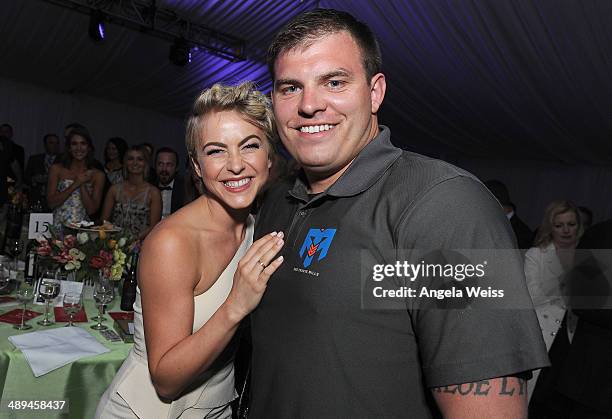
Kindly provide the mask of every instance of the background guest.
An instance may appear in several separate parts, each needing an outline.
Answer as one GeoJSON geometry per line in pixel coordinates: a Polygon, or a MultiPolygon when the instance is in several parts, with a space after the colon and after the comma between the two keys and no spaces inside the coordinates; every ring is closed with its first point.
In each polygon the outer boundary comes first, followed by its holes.
{"type": "Polygon", "coordinates": [[[180,208],[185,204],[185,194],[183,177],[178,174],[178,155],[176,151],[169,147],[162,147],[156,152],[155,166],[157,177],[158,187],[161,192],[162,200],[162,218],[166,217],[180,208]]]}
{"type": "Polygon", "coordinates": [[[64,153],[59,162],[52,165],[49,171],[49,179],[47,189],[47,199],[48,205],[54,212],[54,225],[60,225],[85,220],[89,220],[99,209],[101,203],[105,177],[104,173],[100,170],[96,169],[93,157],[93,143],[88,131],[81,128],[72,128],[69,133],[64,153]]]}
{"type": "Polygon", "coordinates": [[[515,235],[519,249],[529,249],[533,243],[534,235],[530,228],[518,217],[515,206],[511,201],[508,190],[505,184],[498,180],[487,180],[484,184],[498,200],[502,206],[506,216],[509,220],[515,235]]]}
{"type": "Polygon", "coordinates": [[[131,233],[135,238],[143,239],[161,219],[161,196],[158,189],[146,181],[149,165],[146,152],[142,146],[132,146],[125,154],[123,165],[123,181],[112,186],[106,195],[102,212],[102,220],[110,220],[116,225],[131,233]]]}
{"type": "Polygon", "coordinates": [[[113,137],[108,140],[104,150],[104,170],[109,183],[112,185],[116,184],[124,180],[123,175],[123,163],[126,152],[128,148],[127,142],[122,137],[113,137]]]}
{"type": "Polygon", "coordinates": [[[55,134],[46,134],[43,139],[45,152],[40,154],[36,154],[29,157],[25,172],[24,180],[29,189],[28,195],[30,203],[39,203],[44,211],[48,210],[47,203],[47,195],[46,191],[50,167],[55,163],[56,159],[60,152],[60,142],[59,137],[55,134]]]}
{"type": "Polygon", "coordinates": [[[13,155],[13,147],[7,138],[0,134],[0,231],[1,235],[4,236],[4,229],[9,201],[7,180],[8,170],[11,169],[16,172],[18,176],[16,186],[19,190],[22,185],[22,181],[18,164],[13,155]]]}
{"type": "Polygon", "coordinates": [[[11,178],[16,181],[18,175],[20,179],[23,179],[23,172],[25,159],[25,155],[24,148],[13,140],[13,135],[14,133],[13,128],[9,123],[5,123],[0,126],[0,135],[5,137],[11,145],[12,149],[13,158],[17,161],[18,165],[18,170],[14,168],[10,167],[8,173],[11,178]]]}
{"type": "MultiPolygon", "coordinates": [[[[533,247],[526,252],[525,259],[525,271],[528,289],[533,301],[548,353],[556,339],[570,340],[575,330],[576,318],[567,310],[565,273],[573,266],[574,252],[582,231],[578,210],[570,201],[553,201],[547,207],[533,247]]],[[[534,372],[532,380],[528,383],[529,395],[531,397],[539,372],[534,372]]]]}
{"type": "Polygon", "coordinates": [[[204,193],[204,186],[200,178],[197,174],[190,159],[187,159],[185,167],[184,186],[185,184],[185,204],[193,201],[197,198],[204,193]]]}
{"type": "Polygon", "coordinates": [[[575,334],[567,351],[561,353],[549,370],[541,372],[543,378],[545,374],[549,376],[544,408],[549,412],[555,412],[549,417],[563,417],[570,411],[575,418],[612,418],[612,387],[609,382],[612,375],[612,311],[611,293],[612,289],[612,273],[609,268],[612,245],[612,219],[594,225],[585,232],[578,245],[574,268],[570,274],[570,305],[578,320],[575,334]]]}
{"type": "MultiPolygon", "coordinates": [[[[155,149],[153,145],[149,142],[145,142],[141,144],[145,149],[147,153],[147,158],[149,162],[153,163],[153,157],[155,156],[154,151],[155,149]]],[[[149,171],[149,175],[148,176],[147,181],[152,184],[155,185],[157,184],[157,176],[156,172],[155,167],[151,166],[149,171]]]]}
{"type": "Polygon", "coordinates": [[[587,207],[583,206],[579,206],[578,209],[581,222],[584,231],[588,230],[592,225],[593,221],[593,212],[587,207]]]}

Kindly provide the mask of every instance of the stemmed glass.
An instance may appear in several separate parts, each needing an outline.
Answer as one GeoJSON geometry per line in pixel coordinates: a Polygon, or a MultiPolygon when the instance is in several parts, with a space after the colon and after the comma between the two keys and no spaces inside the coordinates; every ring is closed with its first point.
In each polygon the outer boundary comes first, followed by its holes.
{"type": "Polygon", "coordinates": [[[0,290],[4,289],[5,288],[9,285],[10,281],[10,272],[8,268],[5,263],[0,262],[0,290]]]}
{"type": "Polygon", "coordinates": [[[106,330],[107,326],[101,324],[102,321],[106,320],[102,315],[104,306],[112,301],[114,297],[114,289],[113,285],[110,280],[101,276],[95,284],[93,294],[94,300],[98,309],[98,316],[93,319],[97,320],[97,324],[90,327],[96,330],[106,330]]]}
{"type": "Polygon", "coordinates": [[[14,325],[13,327],[18,330],[27,330],[32,328],[32,325],[25,322],[25,314],[27,310],[27,304],[33,301],[35,291],[34,286],[30,282],[24,281],[18,282],[18,289],[16,294],[16,298],[19,302],[23,304],[23,308],[22,312],[21,323],[18,325],[14,325]]]}
{"type": "Polygon", "coordinates": [[[14,270],[18,272],[18,260],[22,250],[22,247],[20,239],[11,239],[10,243],[7,247],[9,248],[10,253],[13,257],[13,262],[14,270]]]}
{"type": "Polygon", "coordinates": [[[60,282],[56,278],[56,273],[52,271],[45,270],[41,276],[39,287],[39,295],[46,301],[44,319],[38,322],[39,325],[46,326],[54,325],[54,321],[49,320],[49,305],[50,301],[54,299],[59,295],[60,289],[60,282]]]}
{"type": "Polygon", "coordinates": [[[80,311],[82,307],[82,298],[80,293],[65,293],[62,300],[64,312],[69,315],[69,323],[65,326],[74,326],[73,321],[74,315],[80,311]]]}

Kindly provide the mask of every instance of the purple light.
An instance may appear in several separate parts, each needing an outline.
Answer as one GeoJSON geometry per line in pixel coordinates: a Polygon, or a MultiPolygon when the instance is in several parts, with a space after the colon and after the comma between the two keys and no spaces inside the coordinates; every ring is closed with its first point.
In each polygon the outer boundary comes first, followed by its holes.
{"type": "Polygon", "coordinates": [[[101,40],[105,39],[105,26],[103,22],[99,22],[97,27],[98,29],[98,33],[101,40]]]}

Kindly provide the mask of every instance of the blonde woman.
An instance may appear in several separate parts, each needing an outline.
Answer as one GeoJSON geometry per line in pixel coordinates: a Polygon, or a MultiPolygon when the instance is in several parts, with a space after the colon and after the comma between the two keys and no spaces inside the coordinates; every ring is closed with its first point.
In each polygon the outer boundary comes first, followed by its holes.
{"type": "Polygon", "coordinates": [[[162,203],[160,191],[155,187],[147,182],[149,166],[147,155],[143,146],[133,146],[125,152],[122,168],[124,180],[112,186],[107,193],[102,210],[102,220],[108,220],[120,227],[137,239],[144,239],[152,229],[161,219],[162,203]]]}
{"type": "Polygon", "coordinates": [[[282,263],[282,257],[275,257],[283,245],[282,232],[270,233],[252,245],[253,218],[249,213],[256,196],[267,181],[270,167],[271,139],[274,132],[271,110],[267,98],[247,83],[235,87],[216,85],[202,93],[197,99],[187,125],[186,144],[194,168],[204,187],[204,194],[159,223],[145,240],[140,261],[138,277],[139,288],[134,306],[135,316],[134,348],[99,403],[96,418],[231,418],[230,402],[235,398],[233,363],[233,337],[241,320],[258,305],[270,276],[282,263]]]}
{"type": "MultiPolygon", "coordinates": [[[[582,231],[578,209],[575,205],[568,201],[552,201],[546,209],[544,217],[535,239],[534,246],[527,251],[525,257],[525,271],[528,289],[532,298],[547,350],[550,351],[552,344],[559,333],[565,333],[570,341],[575,330],[576,319],[566,305],[565,274],[573,266],[574,252],[582,231]],[[566,330],[561,330],[561,324],[567,324],[566,330]],[[567,313],[567,318],[564,322],[567,313]]],[[[538,370],[529,382],[529,397],[532,394],[539,372],[538,370]]]]}

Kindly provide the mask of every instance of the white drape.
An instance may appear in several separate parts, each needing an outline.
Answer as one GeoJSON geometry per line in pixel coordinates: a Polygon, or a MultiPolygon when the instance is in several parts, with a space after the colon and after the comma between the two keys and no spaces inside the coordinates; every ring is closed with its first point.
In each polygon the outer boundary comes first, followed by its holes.
{"type": "Polygon", "coordinates": [[[103,149],[108,137],[119,136],[125,138],[129,145],[133,145],[144,142],[150,142],[157,148],[161,146],[170,146],[177,150],[181,156],[185,156],[184,135],[184,120],[161,114],[153,111],[88,96],[62,93],[33,85],[0,78],[0,123],[10,123],[14,130],[14,141],[23,146],[27,157],[32,154],[43,152],[43,136],[47,133],[57,133],[63,141],[63,127],[69,123],[78,122],[86,126],[93,136],[96,149],[96,157],[103,161],[103,149]]]}

